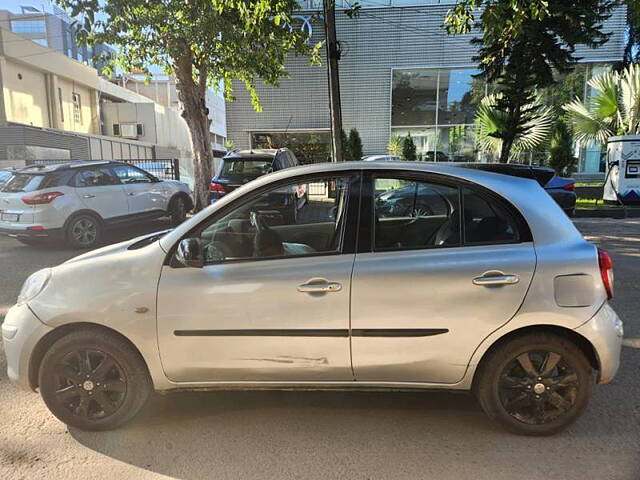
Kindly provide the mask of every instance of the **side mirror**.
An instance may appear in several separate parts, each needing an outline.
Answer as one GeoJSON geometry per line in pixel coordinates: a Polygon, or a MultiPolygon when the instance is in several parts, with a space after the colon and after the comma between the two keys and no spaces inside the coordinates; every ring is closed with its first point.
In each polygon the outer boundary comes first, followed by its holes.
{"type": "Polygon", "coordinates": [[[194,268],[203,268],[204,264],[204,256],[202,243],[199,238],[188,238],[181,240],[176,250],[175,258],[178,263],[184,266],[194,268]]]}

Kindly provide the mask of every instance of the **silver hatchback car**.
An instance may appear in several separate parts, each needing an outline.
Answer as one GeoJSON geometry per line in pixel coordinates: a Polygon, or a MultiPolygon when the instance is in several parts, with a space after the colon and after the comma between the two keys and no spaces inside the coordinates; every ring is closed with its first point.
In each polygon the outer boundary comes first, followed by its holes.
{"type": "Polygon", "coordinates": [[[618,369],[623,325],[607,301],[612,297],[613,277],[610,257],[585,240],[537,182],[493,173],[425,163],[356,162],[298,167],[268,175],[239,188],[174,229],[86,253],[52,269],[37,271],[25,282],[17,304],[8,312],[2,328],[10,378],[26,389],[39,390],[47,406],[60,420],[78,428],[98,430],[117,427],[132,418],[143,406],[150,392],[184,389],[448,389],[474,392],[487,415],[512,431],[535,436],[559,432],[577,418],[586,407],[594,383],[609,383],[618,369]]]}

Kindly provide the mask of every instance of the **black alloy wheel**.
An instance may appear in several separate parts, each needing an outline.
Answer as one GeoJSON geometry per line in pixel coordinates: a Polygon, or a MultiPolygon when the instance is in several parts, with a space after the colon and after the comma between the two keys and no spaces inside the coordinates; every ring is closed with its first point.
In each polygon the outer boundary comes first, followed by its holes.
{"type": "Polygon", "coordinates": [[[551,351],[534,351],[522,353],[512,360],[503,371],[499,380],[499,390],[500,400],[504,409],[514,418],[526,424],[537,425],[550,422],[566,414],[575,404],[579,387],[578,375],[564,359],[561,354],[551,351]]]}
{"type": "Polygon", "coordinates": [[[144,405],[152,390],[152,383],[143,359],[130,343],[118,335],[97,327],[87,328],[69,333],[55,341],[49,348],[41,361],[38,379],[39,388],[43,399],[50,410],[58,419],[70,426],[85,430],[106,430],[115,428],[125,423],[134,417],[144,405]]]}

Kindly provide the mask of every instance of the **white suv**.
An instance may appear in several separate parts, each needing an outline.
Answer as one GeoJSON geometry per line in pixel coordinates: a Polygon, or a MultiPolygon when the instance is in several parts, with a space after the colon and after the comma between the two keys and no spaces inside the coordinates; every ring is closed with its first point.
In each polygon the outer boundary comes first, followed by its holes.
{"type": "Polygon", "coordinates": [[[101,161],[97,162],[73,162],[59,165],[26,167],[17,171],[8,183],[0,191],[0,233],[14,237],[26,244],[34,244],[48,238],[65,240],[70,246],[77,248],[92,248],[100,242],[104,229],[111,225],[169,216],[174,224],[182,222],[193,204],[186,184],[171,180],[160,180],[142,169],[125,163],[101,161]]]}

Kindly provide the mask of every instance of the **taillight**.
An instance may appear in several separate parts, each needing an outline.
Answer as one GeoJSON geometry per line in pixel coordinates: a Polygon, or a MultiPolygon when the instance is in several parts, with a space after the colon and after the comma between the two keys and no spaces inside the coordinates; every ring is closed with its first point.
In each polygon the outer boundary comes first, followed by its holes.
{"type": "Polygon", "coordinates": [[[47,204],[51,203],[54,199],[64,195],[62,192],[49,192],[45,193],[21,197],[21,199],[25,204],[30,205],[38,205],[47,204]]]}
{"type": "Polygon", "coordinates": [[[563,186],[562,189],[568,191],[575,191],[575,183],[570,183],[563,186]]]}
{"type": "Polygon", "coordinates": [[[614,277],[612,260],[609,254],[605,250],[598,249],[598,258],[600,271],[602,279],[607,295],[608,299],[612,299],[613,295],[614,277]]]}
{"type": "Polygon", "coordinates": [[[219,193],[223,194],[226,193],[224,189],[223,185],[216,183],[212,182],[210,185],[210,192],[219,193]]]}

